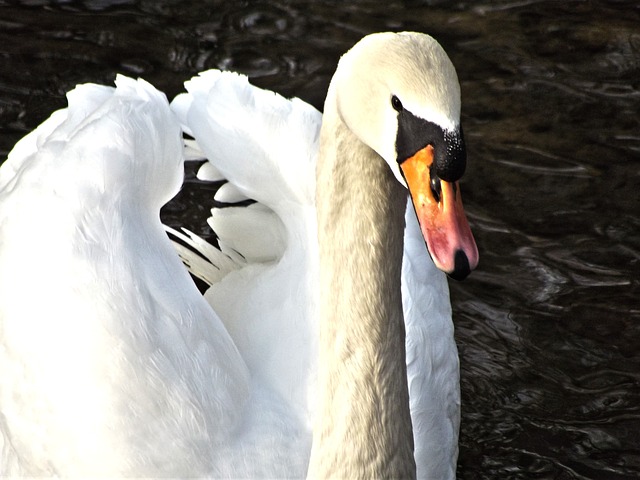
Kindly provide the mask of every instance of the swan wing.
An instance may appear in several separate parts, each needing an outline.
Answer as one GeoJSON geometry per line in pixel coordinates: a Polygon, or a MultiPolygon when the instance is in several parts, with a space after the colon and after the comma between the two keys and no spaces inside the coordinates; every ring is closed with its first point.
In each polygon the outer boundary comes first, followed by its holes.
{"type": "Polygon", "coordinates": [[[0,368],[4,375],[0,387],[2,455],[1,476],[200,476],[210,474],[216,467],[216,445],[224,447],[237,429],[248,394],[248,371],[225,329],[194,286],[163,231],[158,209],[176,193],[182,181],[182,150],[180,130],[164,96],[147,83],[118,76],[115,88],[81,85],[69,94],[69,108],[58,112],[18,144],[0,171],[0,368]]]}
{"type": "Polygon", "coordinates": [[[172,107],[184,125],[185,131],[195,137],[197,143],[211,163],[224,177],[247,196],[274,209],[291,202],[311,204],[315,193],[315,159],[321,119],[321,114],[311,106],[298,99],[287,100],[275,93],[252,86],[246,77],[235,73],[209,70],[185,83],[188,93],[180,95],[172,102],[172,107]]]}
{"type": "MultiPolygon", "coordinates": [[[[289,457],[284,463],[290,473],[305,475],[311,437],[310,433],[314,394],[312,387],[315,370],[317,331],[316,307],[317,253],[315,206],[315,170],[321,114],[311,106],[297,99],[290,100],[251,85],[245,77],[234,73],[207,71],[185,83],[187,92],[175,98],[171,105],[186,133],[195,138],[191,148],[202,152],[207,161],[200,170],[199,179],[225,180],[227,190],[216,197],[217,201],[252,199],[256,202],[249,206],[213,208],[209,223],[218,237],[220,250],[209,256],[196,246],[196,250],[209,259],[214,270],[220,252],[234,262],[236,268],[217,274],[205,296],[224,323],[243,357],[255,382],[263,389],[261,394],[277,399],[271,409],[279,411],[274,418],[279,418],[278,439],[294,438],[297,444],[282,447],[289,457]]],[[[192,235],[193,242],[200,242],[192,235]]]]}

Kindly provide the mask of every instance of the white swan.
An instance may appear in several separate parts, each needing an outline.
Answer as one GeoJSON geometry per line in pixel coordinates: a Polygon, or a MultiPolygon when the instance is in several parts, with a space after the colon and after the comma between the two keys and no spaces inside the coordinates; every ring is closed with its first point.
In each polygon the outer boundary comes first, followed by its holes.
{"type": "Polygon", "coordinates": [[[241,77],[211,72],[193,80],[174,106],[202,149],[236,188],[260,203],[243,211],[216,211],[213,222],[232,261],[215,251],[209,255],[226,265],[207,296],[224,323],[207,307],[171,250],[158,219],[158,208],[175,193],[180,177],[177,129],[161,96],[146,84],[119,77],[117,91],[88,85],[69,94],[69,110],[57,114],[18,144],[0,172],[0,371],[8,372],[0,383],[2,474],[55,475],[200,475],[238,477],[415,476],[447,479],[455,475],[459,413],[458,367],[445,280],[429,260],[415,216],[408,207],[403,260],[402,239],[406,194],[400,182],[408,181],[434,261],[442,268],[461,278],[477,264],[477,251],[461,209],[460,196],[455,182],[464,169],[459,118],[459,89],[452,65],[436,41],[421,34],[380,34],[367,37],[342,58],[328,95],[321,133],[319,114],[299,100],[288,101],[249,86],[241,77]],[[234,235],[249,223],[260,241],[265,227],[275,248],[234,235]],[[436,211],[446,218],[439,224],[428,224],[436,211]],[[32,302],[34,282],[41,286],[38,302],[32,302]],[[315,161],[319,144],[318,186],[315,190],[315,161]]]}
{"type": "MultiPolygon", "coordinates": [[[[251,347],[267,337],[275,361],[272,370],[259,354],[250,368],[260,376],[280,383],[280,392],[290,392],[300,388],[299,379],[282,374],[294,365],[297,373],[314,370],[304,349],[292,349],[290,345],[306,345],[315,335],[294,325],[312,311],[314,285],[303,287],[315,267],[316,220],[314,211],[315,161],[319,142],[328,178],[317,183],[333,191],[318,191],[318,210],[329,211],[336,205],[339,210],[321,229],[321,242],[336,249],[337,239],[348,241],[342,253],[330,252],[320,261],[338,275],[329,279],[324,304],[341,309],[340,323],[358,308],[356,301],[360,289],[366,308],[374,310],[384,286],[375,285],[379,277],[388,278],[383,267],[394,262],[390,247],[372,257],[382,264],[374,266],[356,262],[371,259],[376,247],[371,241],[382,231],[402,231],[402,216],[391,212],[383,218],[366,219],[382,207],[375,201],[405,203],[406,195],[397,182],[391,182],[391,192],[371,192],[390,170],[403,182],[398,166],[396,145],[409,149],[433,143],[443,162],[454,159],[447,167],[460,168],[455,157],[459,128],[459,89],[454,70],[444,52],[429,36],[411,34],[370,36],[342,58],[328,95],[321,138],[319,116],[311,107],[296,100],[291,102],[249,86],[244,78],[210,71],[186,84],[189,94],[176,99],[173,106],[212,162],[243,194],[271,207],[284,226],[285,252],[277,265],[262,266],[275,281],[244,285],[246,276],[230,276],[214,284],[207,296],[240,345],[247,338],[243,357],[251,357],[251,347]],[[269,303],[245,300],[254,294],[271,300],[279,314],[257,313],[252,305],[269,303]],[[265,331],[289,332],[281,340],[245,323],[248,318],[274,321],[265,331]],[[345,119],[353,130],[360,129],[365,141],[386,158],[388,165],[359,139],[354,138],[339,119],[345,119]],[[368,220],[370,230],[355,234],[354,226],[368,220]],[[407,107],[401,114],[392,103],[394,95],[407,107]],[[360,159],[360,163],[348,174],[343,170],[360,159]],[[385,223],[391,217],[397,221],[395,230],[385,223]],[[334,301],[346,290],[344,304],[334,301]],[[415,136],[399,140],[408,130],[415,136]],[[410,114],[410,110],[423,117],[422,122],[410,114]],[[360,282],[351,288],[348,281],[360,282]],[[352,243],[362,238],[364,245],[352,243]]],[[[402,277],[412,418],[419,477],[446,478],[454,475],[457,449],[458,405],[458,367],[445,279],[430,262],[413,210],[409,205],[402,277]]],[[[449,250],[440,257],[439,245],[433,246],[434,256],[443,268],[453,270],[457,247],[467,252],[472,266],[477,262],[477,252],[464,217],[459,216],[448,224],[461,230],[448,235],[449,250]]],[[[211,224],[230,248],[255,252],[257,247],[240,245],[236,227],[257,224],[253,215],[215,210],[211,224]]],[[[351,409],[364,410],[366,402],[340,400],[326,403],[317,420],[335,431],[335,423],[358,417],[351,409]]],[[[357,426],[348,425],[344,435],[366,444],[347,448],[344,437],[328,443],[349,453],[334,452],[348,476],[357,449],[375,448],[370,436],[356,437],[357,426]]],[[[348,338],[371,338],[360,322],[352,322],[363,331],[348,338]]],[[[426,178],[427,191],[417,194],[431,199],[431,180],[426,178]]],[[[443,197],[456,188],[442,182],[443,197]]],[[[355,392],[349,388],[344,395],[369,394],[365,388],[355,392]]],[[[254,227],[253,238],[261,242],[261,230],[254,227]]],[[[430,211],[424,215],[426,222],[437,217],[430,211]]],[[[445,213],[462,212],[446,205],[445,213]]],[[[411,432],[410,426],[399,424],[402,431],[411,432]]],[[[321,323],[333,314],[321,314],[321,323]]],[[[303,396],[297,410],[305,408],[303,396]]],[[[319,386],[319,393],[330,391],[319,386]]],[[[371,346],[356,346],[366,351],[371,346]]]]}

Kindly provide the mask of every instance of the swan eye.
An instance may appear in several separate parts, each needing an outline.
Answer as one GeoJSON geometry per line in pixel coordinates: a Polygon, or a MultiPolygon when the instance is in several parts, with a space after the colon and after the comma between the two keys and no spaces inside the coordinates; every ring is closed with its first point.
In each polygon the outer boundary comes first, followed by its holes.
{"type": "Polygon", "coordinates": [[[391,99],[391,103],[393,108],[397,111],[400,112],[403,110],[403,106],[402,103],[397,96],[393,95],[391,99]]]}

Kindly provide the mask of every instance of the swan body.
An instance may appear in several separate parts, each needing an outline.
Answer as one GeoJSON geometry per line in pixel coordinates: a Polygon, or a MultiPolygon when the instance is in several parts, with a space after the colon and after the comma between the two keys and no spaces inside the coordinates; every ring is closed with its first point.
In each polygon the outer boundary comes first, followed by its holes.
{"type": "Polygon", "coordinates": [[[323,116],[309,105],[252,87],[241,75],[208,71],[186,83],[188,93],[174,99],[171,115],[165,97],[145,82],[118,77],[116,89],[86,84],[69,93],[69,109],[58,112],[16,146],[0,170],[0,351],[0,438],[2,475],[61,476],[196,476],[258,478],[351,476],[454,478],[459,417],[458,365],[445,273],[463,277],[477,264],[477,250],[462,214],[456,182],[465,166],[442,151],[460,153],[459,90],[454,69],[438,44],[425,34],[369,35],[342,59],[330,88],[323,116]],[[180,188],[182,155],[177,119],[209,161],[201,171],[204,177],[222,176],[229,181],[218,199],[252,198],[257,203],[247,208],[214,209],[210,223],[220,238],[220,251],[194,236],[179,235],[200,252],[200,257],[178,247],[190,270],[212,283],[203,300],[191,281],[159,222],[159,210],[180,188]],[[424,124],[431,137],[417,140],[403,126],[424,124]],[[376,81],[367,80],[372,68],[380,74],[376,81]]]}

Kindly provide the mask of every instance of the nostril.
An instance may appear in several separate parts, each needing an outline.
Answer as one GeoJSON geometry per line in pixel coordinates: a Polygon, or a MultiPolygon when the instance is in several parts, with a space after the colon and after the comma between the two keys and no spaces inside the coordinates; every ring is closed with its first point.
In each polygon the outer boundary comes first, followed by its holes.
{"type": "Polygon", "coordinates": [[[434,198],[436,202],[440,203],[441,193],[441,183],[440,179],[437,175],[432,165],[430,169],[430,187],[434,198]]]}

